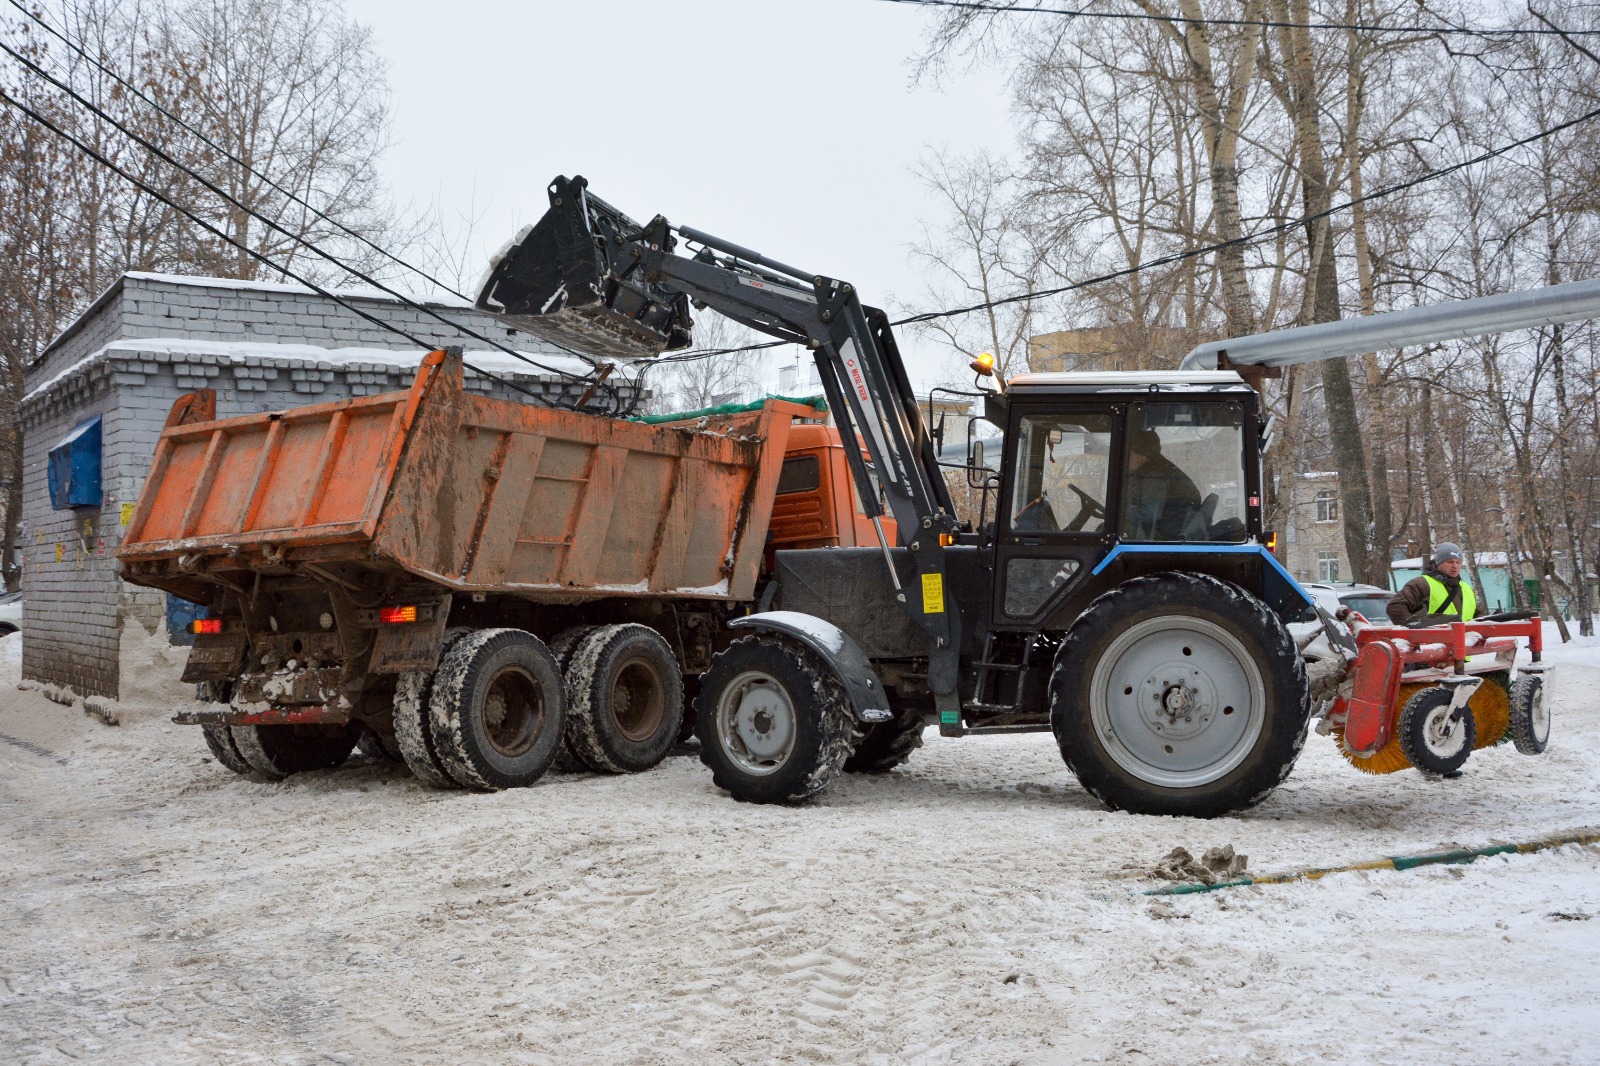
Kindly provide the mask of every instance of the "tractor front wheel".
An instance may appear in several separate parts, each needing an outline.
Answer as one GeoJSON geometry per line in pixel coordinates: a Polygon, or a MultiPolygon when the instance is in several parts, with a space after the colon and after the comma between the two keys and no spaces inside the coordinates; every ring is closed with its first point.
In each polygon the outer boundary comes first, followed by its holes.
{"type": "Polygon", "coordinates": [[[1259,802],[1287,777],[1305,741],[1310,705],[1304,665],[1286,628],[1264,604],[1238,587],[1203,574],[1165,573],[1132,579],[1096,599],[1069,632],[1056,657],[1050,687],[1051,725],[1065,760],[1086,789],[1109,806],[1138,813],[1209,817],[1244,809],[1259,802]]]}
{"type": "Polygon", "coordinates": [[[797,641],[766,635],[739,640],[714,657],[710,668],[702,677],[695,708],[702,762],[712,771],[714,783],[737,799],[760,803],[797,803],[821,792],[838,776],[858,737],[842,686],[816,654],[797,641]]]}

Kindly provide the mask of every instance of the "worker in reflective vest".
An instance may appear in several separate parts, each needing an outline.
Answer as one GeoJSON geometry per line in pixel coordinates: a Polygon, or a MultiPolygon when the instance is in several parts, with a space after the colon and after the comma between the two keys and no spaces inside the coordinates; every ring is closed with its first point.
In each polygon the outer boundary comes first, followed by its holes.
{"type": "Polygon", "coordinates": [[[1386,607],[1390,620],[1399,626],[1426,618],[1436,622],[1471,621],[1477,616],[1477,598],[1470,584],[1461,580],[1462,552],[1456,544],[1446,542],[1439,545],[1423,574],[1407,583],[1386,607]]]}

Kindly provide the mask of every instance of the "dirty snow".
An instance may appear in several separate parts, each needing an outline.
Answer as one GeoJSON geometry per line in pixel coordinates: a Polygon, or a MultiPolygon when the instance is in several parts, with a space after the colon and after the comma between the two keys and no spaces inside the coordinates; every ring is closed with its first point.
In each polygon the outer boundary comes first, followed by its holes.
{"type": "Polygon", "coordinates": [[[183,653],[130,639],[137,668],[115,727],[17,688],[19,637],[0,638],[0,1053],[4,1062],[275,1063],[1062,1063],[1594,1063],[1600,1027],[1600,849],[1579,847],[1413,871],[1339,874],[1316,881],[1156,900],[1136,893],[1166,883],[1143,876],[1180,845],[1195,855],[1229,844],[1261,873],[1600,826],[1600,643],[1555,649],[1553,745],[1540,759],[1504,747],[1476,753],[1459,782],[1363,777],[1345,766],[1328,738],[1313,736],[1291,781],[1250,814],[1207,822],[1105,813],[1075,785],[1046,735],[929,741],[895,774],[842,780],[819,802],[796,810],[736,804],[715,791],[699,762],[679,756],[640,776],[553,775],[531,790],[486,795],[425,790],[396,766],[363,761],[274,784],[235,777],[207,756],[199,731],[164,720],[189,691],[173,681],[183,653]]]}

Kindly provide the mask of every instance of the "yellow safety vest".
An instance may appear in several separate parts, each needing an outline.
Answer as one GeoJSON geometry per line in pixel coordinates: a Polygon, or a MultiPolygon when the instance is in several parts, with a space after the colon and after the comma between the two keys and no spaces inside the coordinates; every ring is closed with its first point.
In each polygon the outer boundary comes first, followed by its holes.
{"type": "MultiPolygon", "coordinates": [[[[1424,575],[1430,591],[1428,609],[1430,615],[1439,613],[1452,614],[1457,613],[1454,604],[1449,605],[1447,610],[1440,611],[1446,607],[1448,592],[1444,583],[1430,575],[1424,575]]],[[[1463,580],[1458,583],[1461,593],[1461,620],[1465,622],[1471,621],[1476,615],[1477,606],[1475,593],[1469,583],[1463,580]]]]}

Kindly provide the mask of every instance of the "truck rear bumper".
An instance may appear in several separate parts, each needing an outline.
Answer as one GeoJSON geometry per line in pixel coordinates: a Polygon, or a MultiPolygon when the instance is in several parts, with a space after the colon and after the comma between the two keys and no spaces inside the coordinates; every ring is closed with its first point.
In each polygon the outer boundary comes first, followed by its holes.
{"type": "Polygon", "coordinates": [[[313,724],[342,724],[351,721],[349,711],[325,706],[279,706],[236,709],[225,704],[203,704],[177,712],[171,720],[176,723],[190,725],[226,725],[235,726],[313,724]]]}

